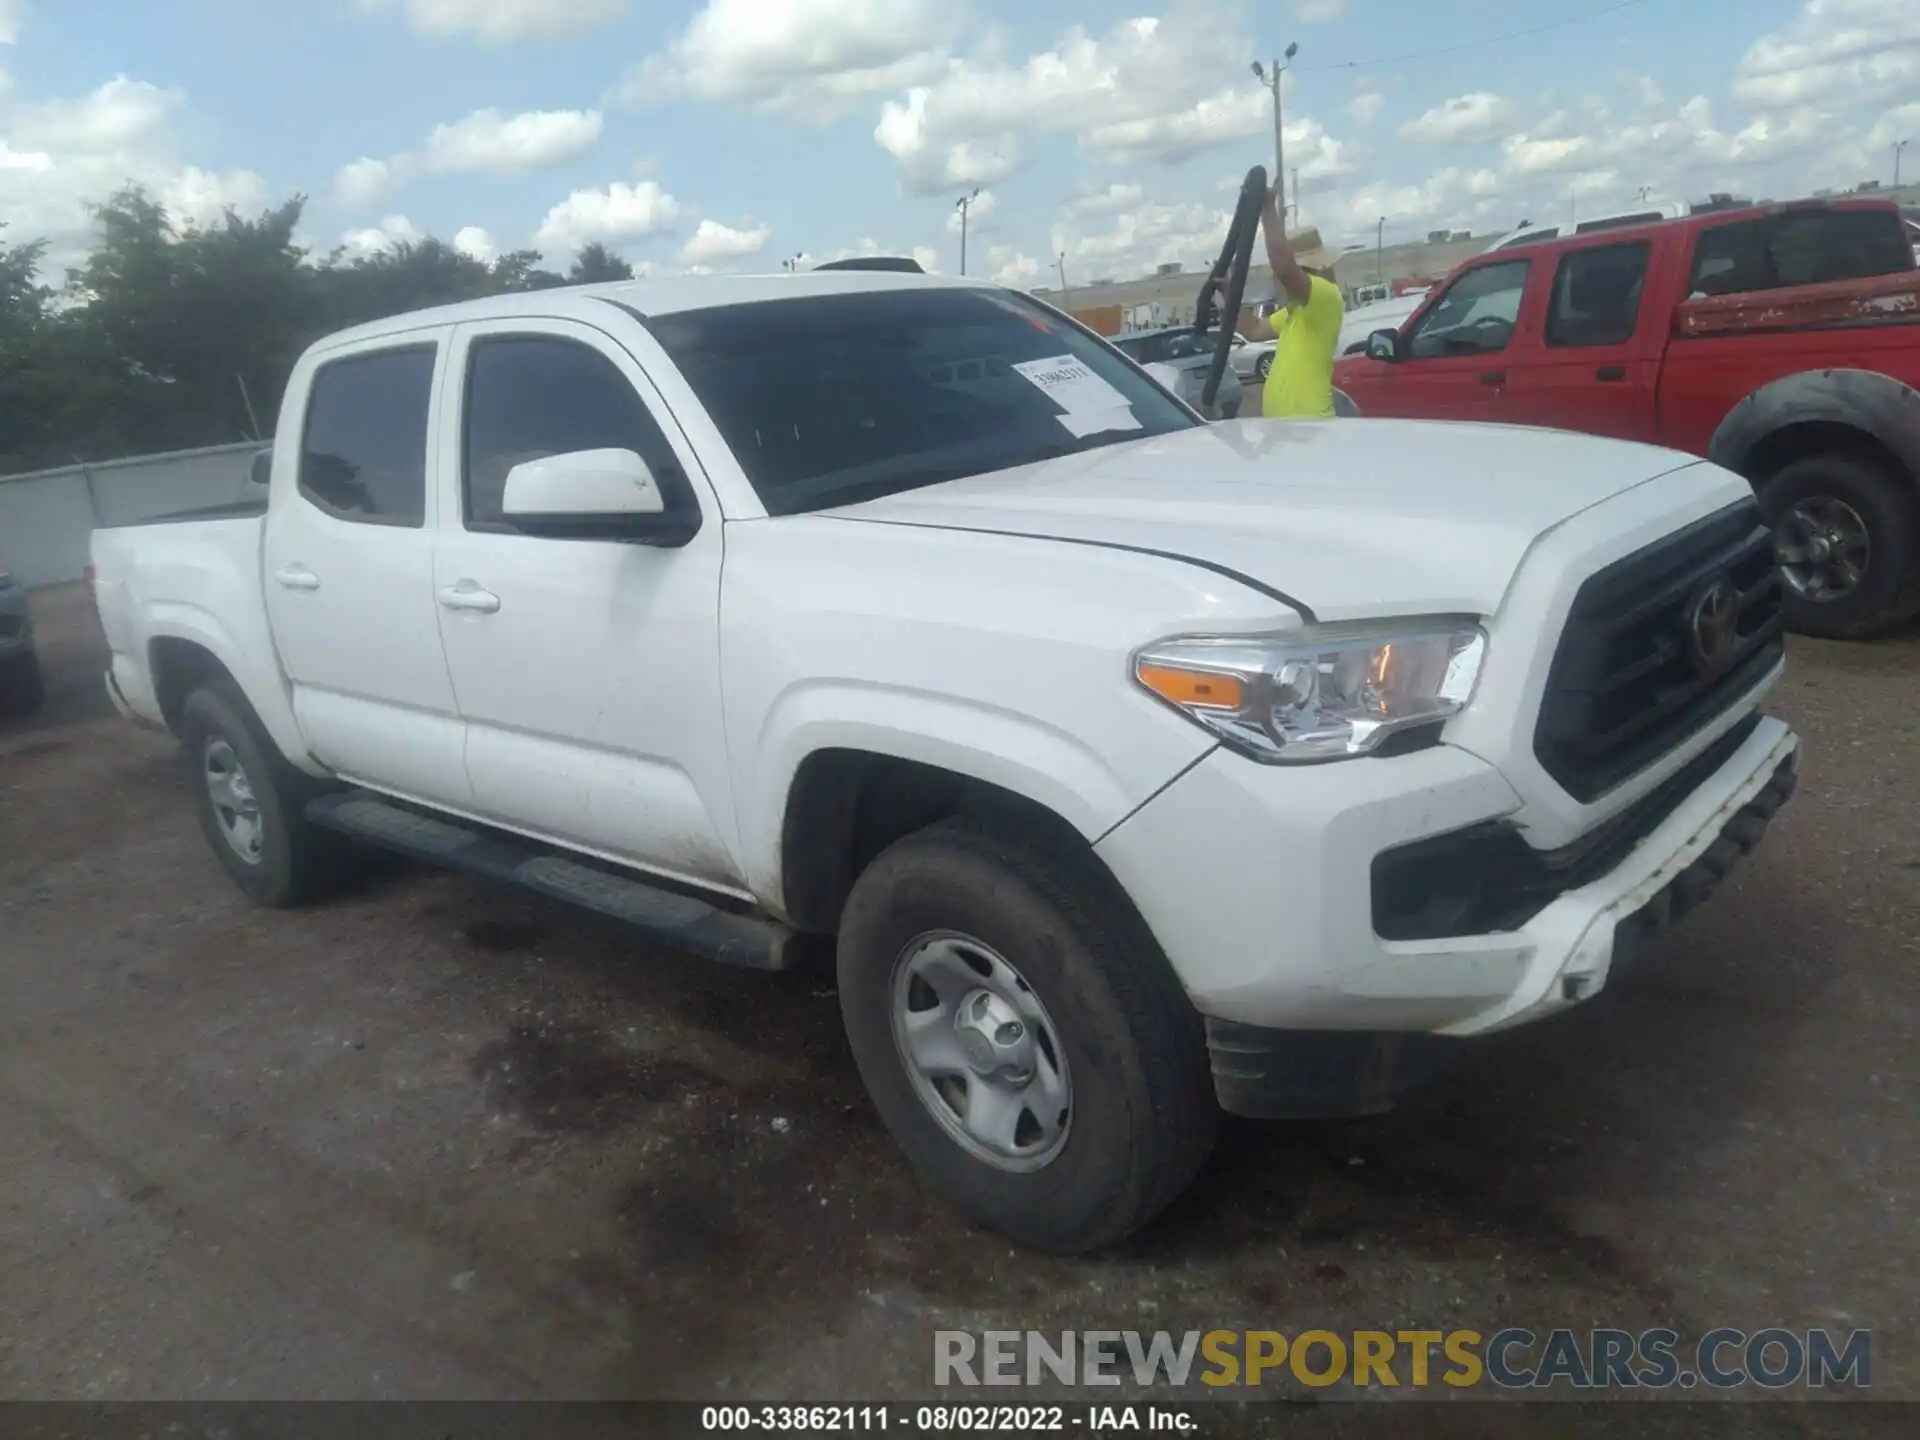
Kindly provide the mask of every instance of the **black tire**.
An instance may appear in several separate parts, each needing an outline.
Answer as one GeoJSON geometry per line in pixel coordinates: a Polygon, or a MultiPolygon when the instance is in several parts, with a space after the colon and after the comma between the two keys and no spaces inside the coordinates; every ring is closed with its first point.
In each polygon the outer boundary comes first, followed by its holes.
{"type": "Polygon", "coordinates": [[[1269,352],[1259,357],[1256,363],[1255,372],[1259,380],[1264,384],[1270,375],[1274,359],[1273,353],[1269,352]]]}
{"type": "Polygon", "coordinates": [[[222,678],[192,692],[182,706],[178,730],[184,745],[187,777],[201,825],[214,854],[241,890],[262,907],[287,908],[317,898],[335,886],[350,868],[351,850],[346,840],[310,824],[303,816],[306,801],[325,787],[285,762],[236,684],[222,678]],[[229,842],[204,775],[208,746],[217,739],[230,747],[245,775],[259,809],[260,842],[258,858],[248,861],[229,842]]]}
{"type": "Polygon", "coordinates": [[[1812,636],[1841,639],[1863,638],[1891,629],[1913,613],[1916,599],[1909,593],[1920,530],[1920,507],[1911,482],[1866,459],[1840,453],[1814,456],[1789,463],[1757,487],[1764,512],[1776,529],[1777,542],[1785,537],[1779,522],[1800,504],[1837,501],[1858,516],[1865,525],[1869,556],[1862,579],[1843,595],[1825,600],[1806,598],[1789,583],[1785,588],[1785,618],[1790,630],[1812,636]]]}
{"type": "Polygon", "coordinates": [[[45,694],[43,674],[35,653],[30,650],[21,655],[0,663],[0,717],[20,717],[35,713],[44,702],[45,694]]]}
{"type": "Polygon", "coordinates": [[[857,879],[842,918],[837,978],[848,1037],[867,1088],[892,1135],[922,1179],[974,1221],[1021,1243],[1055,1253],[1083,1253],[1115,1242],[1144,1224],[1186,1188],[1210,1151],[1219,1121],[1203,1027],[1160,949],[1117,886],[1090,855],[1062,854],[1016,837],[1012,828],[953,818],[908,836],[884,851],[857,879]],[[1064,1147],[1040,1169],[1014,1173],[974,1156],[953,1139],[921,1099],[894,1038],[892,1023],[894,973],[916,937],[935,930],[956,931],[983,942],[1013,963],[1052,1018],[1070,1067],[1073,1101],[1064,1147]]]}

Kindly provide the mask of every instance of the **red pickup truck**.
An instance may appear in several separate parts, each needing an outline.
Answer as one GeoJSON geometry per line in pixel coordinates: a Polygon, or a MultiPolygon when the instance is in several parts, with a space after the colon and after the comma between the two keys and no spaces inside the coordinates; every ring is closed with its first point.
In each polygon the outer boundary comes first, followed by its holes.
{"type": "Polygon", "coordinates": [[[1464,264],[1395,330],[1375,331],[1364,354],[1339,361],[1335,382],[1367,416],[1458,419],[1553,427],[1660,444],[1709,458],[1753,482],[1772,525],[1793,629],[1848,638],[1883,630],[1920,610],[1920,292],[1920,276],[1902,215],[1891,202],[1847,198],[1730,210],[1501,248],[1464,264]]]}

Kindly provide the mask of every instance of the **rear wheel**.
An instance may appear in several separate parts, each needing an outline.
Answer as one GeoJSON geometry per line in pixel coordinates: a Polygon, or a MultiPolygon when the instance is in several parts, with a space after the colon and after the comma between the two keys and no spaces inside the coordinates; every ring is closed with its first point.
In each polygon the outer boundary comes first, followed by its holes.
{"type": "Polygon", "coordinates": [[[33,713],[44,703],[44,679],[36,654],[30,650],[0,662],[0,716],[18,717],[33,713]]]}
{"type": "Polygon", "coordinates": [[[1759,490],[1774,536],[1774,550],[1784,580],[1787,625],[1800,633],[1831,638],[1861,638],[1888,629],[1913,612],[1915,602],[1910,594],[1920,513],[1911,484],[1870,461],[1841,453],[1796,460],[1776,472],[1759,490]]]}
{"type": "Polygon", "coordinates": [[[219,680],[193,692],[183,704],[179,724],[188,775],[202,828],[218,860],[243,891],[259,905],[276,908],[292,906],[320,895],[342,876],[352,853],[342,839],[308,823],[302,808],[320,786],[282,759],[242,694],[230,681],[219,680]]]}
{"type": "Polygon", "coordinates": [[[920,1176],[974,1221],[1028,1245],[1060,1253],[1083,1252],[1116,1241],[1147,1221],[1185,1188],[1210,1149],[1218,1120],[1202,1026],[1161,952],[1092,857],[1060,856],[999,827],[952,819],[898,841],[862,873],[845,908],[839,943],[840,996],[850,1044],[882,1119],[920,1176]]]}
{"type": "Polygon", "coordinates": [[[1264,383],[1270,375],[1274,358],[1273,354],[1269,352],[1261,356],[1256,363],[1256,376],[1264,383]]]}

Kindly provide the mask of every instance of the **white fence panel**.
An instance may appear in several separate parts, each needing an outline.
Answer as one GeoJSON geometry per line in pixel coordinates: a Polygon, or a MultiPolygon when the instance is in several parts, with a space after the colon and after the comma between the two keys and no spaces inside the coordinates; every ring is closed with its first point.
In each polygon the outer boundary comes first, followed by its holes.
{"type": "Polygon", "coordinates": [[[95,526],[129,524],[183,511],[238,502],[258,494],[250,479],[251,457],[265,446],[248,442],[0,477],[0,553],[21,582],[30,587],[80,579],[88,560],[90,536],[95,526]]]}

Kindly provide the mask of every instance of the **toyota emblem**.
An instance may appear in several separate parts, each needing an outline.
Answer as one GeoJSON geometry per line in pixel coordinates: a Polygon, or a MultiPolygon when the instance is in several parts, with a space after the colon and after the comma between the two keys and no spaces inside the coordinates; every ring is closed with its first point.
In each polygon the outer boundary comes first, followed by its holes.
{"type": "Polygon", "coordinates": [[[1737,643],[1738,599],[1735,589],[1727,577],[1720,575],[1707,584],[1694,598],[1688,612],[1688,636],[1690,657],[1696,670],[1705,675],[1717,673],[1729,662],[1737,643]]]}

